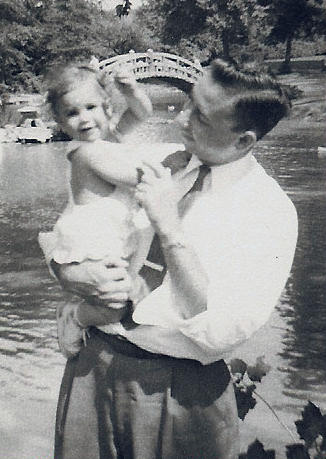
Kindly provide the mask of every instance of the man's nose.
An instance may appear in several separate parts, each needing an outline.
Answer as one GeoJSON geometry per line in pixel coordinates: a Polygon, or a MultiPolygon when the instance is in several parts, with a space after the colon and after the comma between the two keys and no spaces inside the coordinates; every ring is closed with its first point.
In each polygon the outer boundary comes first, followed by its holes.
{"type": "Polygon", "coordinates": [[[189,123],[190,116],[191,112],[191,108],[190,107],[186,107],[176,116],[175,121],[182,127],[188,127],[189,123]]]}

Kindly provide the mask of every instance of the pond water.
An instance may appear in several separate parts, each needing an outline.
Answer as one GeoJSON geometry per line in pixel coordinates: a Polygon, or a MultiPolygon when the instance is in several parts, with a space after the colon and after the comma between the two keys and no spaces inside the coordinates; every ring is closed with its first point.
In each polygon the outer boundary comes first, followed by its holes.
{"type": "MultiPolygon", "coordinates": [[[[56,399],[63,369],[64,361],[57,348],[55,318],[55,307],[64,301],[64,295],[54,280],[50,278],[37,243],[37,232],[51,229],[67,200],[65,151],[68,144],[63,142],[41,145],[0,144],[0,384],[1,388],[0,407],[2,414],[0,429],[2,456],[7,459],[51,459],[53,427],[56,399]]],[[[283,123],[256,148],[255,155],[269,173],[276,178],[295,204],[298,212],[300,229],[298,245],[291,275],[278,307],[269,324],[269,329],[256,339],[257,356],[261,346],[266,361],[274,366],[269,380],[261,385],[261,392],[288,425],[296,418],[304,401],[310,398],[326,410],[326,237],[326,160],[317,158],[317,145],[326,145],[325,127],[321,125],[301,126],[290,120],[283,123]]],[[[172,119],[176,114],[161,107],[150,121],[126,140],[147,142],[160,140],[175,142],[179,140],[172,119]]],[[[265,420],[265,427],[258,421],[259,411],[249,416],[243,437],[250,438],[259,431],[266,442],[275,440],[276,430],[268,425],[266,412],[262,409],[260,416],[265,420]]],[[[283,443],[292,441],[284,436],[283,443]]]]}

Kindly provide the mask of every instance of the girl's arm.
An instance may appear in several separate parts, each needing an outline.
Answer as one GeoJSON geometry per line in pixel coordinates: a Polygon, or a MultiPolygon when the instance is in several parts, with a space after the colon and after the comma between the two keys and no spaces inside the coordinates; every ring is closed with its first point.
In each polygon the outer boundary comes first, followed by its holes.
{"type": "Polygon", "coordinates": [[[73,161],[77,161],[86,168],[95,174],[111,184],[116,185],[136,186],[139,182],[140,170],[142,166],[142,158],[139,152],[135,153],[135,149],[132,145],[124,144],[116,144],[104,141],[92,143],[86,142],[78,147],[75,151],[73,157],[73,161]]]}
{"type": "Polygon", "coordinates": [[[75,151],[73,155],[73,159],[78,161],[85,167],[106,181],[114,185],[122,185],[134,187],[139,183],[144,160],[155,167],[160,164],[171,169],[172,174],[186,166],[191,156],[188,152],[177,150],[178,144],[162,147],[163,144],[153,144],[149,145],[143,144],[136,145],[112,143],[105,141],[100,141],[94,143],[86,142],[80,145],[75,151]]]}
{"type": "Polygon", "coordinates": [[[119,135],[117,136],[128,134],[138,123],[145,121],[148,117],[152,115],[153,110],[151,101],[145,92],[137,82],[133,74],[124,70],[120,70],[115,76],[115,84],[123,95],[125,99],[128,108],[125,110],[120,119],[115,122],[111,127],[112,132],[119,135]]]}

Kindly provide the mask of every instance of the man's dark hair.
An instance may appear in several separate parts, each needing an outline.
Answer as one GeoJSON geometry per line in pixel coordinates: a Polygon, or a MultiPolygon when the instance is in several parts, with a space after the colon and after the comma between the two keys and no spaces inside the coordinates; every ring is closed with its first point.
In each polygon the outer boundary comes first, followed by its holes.
{"type": "Polygon", "coordinates": [[[235,131],[244,132],[249,130],[255,132],[258,140],[271,130],[284,116],[288,115],[291,105],[289,100],[285,92],[278,81],[274,78],[267,74],[258,72],[253,69],[244,70],[240,70],[220,59],[215,59],[210,65],[211,74],[214,80],[222,85],[226,90],[231,89],[236,92],[234,105],[235,131]]]}

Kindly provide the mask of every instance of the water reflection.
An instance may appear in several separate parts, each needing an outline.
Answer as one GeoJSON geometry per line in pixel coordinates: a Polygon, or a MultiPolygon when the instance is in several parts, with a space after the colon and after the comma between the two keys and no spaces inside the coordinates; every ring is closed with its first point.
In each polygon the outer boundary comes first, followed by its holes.
{"type": "MultiPolygon", "coordinates": [[[[299,233],[298,244],[291,277],[287,285],[280,310],[282,316],[286,321],[288,329],[284,339],[284,346],[281,354],[283,358],[288,377],[284,381],[287,394],[296,397],[300,396],[300,391],[314,391],[325,392],[326,386],[326,303],[325,298],[326,276],[326,239],[325,235],[326,221],[326,161],[317,158],[316,148],[308,148],[320,138],[320,132],[310,130],[308,138],[307,132],[298,132],[287,140],[287,147],[279,148],[274,138],[272,156],[266,156],[266,150],[270,148],[268,140],[258,152],[258,157],[267,170],[275,177],[290,196],[297,209],[299,220],[299,233]],[[301,144],[301,149],[296,148],[296,144],[301,144]]],[[[281,136],[277,139],[283,142],[285,138],[281,136]]]]}
{"type": "Polygon", "coordinates": [[[316,385],[325,385],[326,381],[326,307],[325,295],[326,277],[326,240],[325,236],[326,214],[325,171],[323,171],[321,185],[324,192],[320,194],[312,193],[302,195],[298,193],[294,196],[300,220],[299,244],[293,269],[292,281],[288,288],[290,299],[291,309],[283,312],[293,330],[288,336],[286,340],[283,356],[289,360],[292,370],[287,384],[292,390],[310,388],[316,385]]]}
{"type": "MultiPolygon", "coordinates": [[[[46,145],[3,144],[0,155],[0,299],[0,357],[7,357],[1,365],[0,383],[6,395],[15,396],[20,390],[29,391],[32,398],[48,397],[58,370],[63,367],[63,360],[58,352],[56,340],[55,307],[65,299],[56,282],[49,278],[37,241],[37,232],[50,230],[64,206],[67,198],[66,179],[65,143],[53,143],[46,145]]],[[[290,133],[286,123],[258,147],[256,155],[270,174],[275,177],[292,198],[297,208],[300,222],[300,233],[293,271],[282,299],[280,311],[287,327],[282,354],[282,368],[287,376],[283,383],[288,394],[297,398],[299,390],[324,392],[326,384],[326,309],[325,297],[326,275],[326,240],[325,236],[326,218],[326,162],[317,158],[316,149],[325,133],[320,127],[290,133]]],[[[165,110],[157,113],[147,126],[140,129],[129,139],[149,142],[156,140],[178,141],[178,133],[171,123],[172,115],[165,110]]]]}

